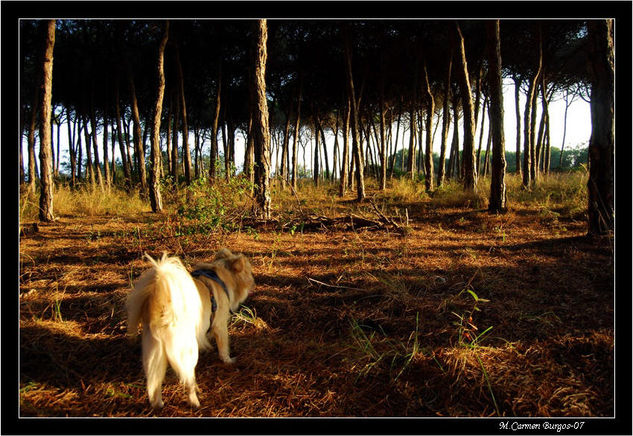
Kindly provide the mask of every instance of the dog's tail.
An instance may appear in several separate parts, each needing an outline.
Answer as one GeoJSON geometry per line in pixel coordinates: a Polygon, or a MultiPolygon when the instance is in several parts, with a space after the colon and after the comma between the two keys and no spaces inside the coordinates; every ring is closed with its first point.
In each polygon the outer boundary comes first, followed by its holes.
{"type": "Polygon", "coordinates": [[[142,274],[127,299],[128,325],[128,336],[134,337],[138,332],[138,325],[140,321],[144,321],[154,337],[164,343],[161,333],[164,329],[195,330],[199,321],[201,310],[201,303],[196,286],[188,272],[177,257],[168,257],[165,252],[160,260],[156,260],[145,254],[153,266],[142,274]],[[151,294],[152,298],[148,298],[151,294]]]}

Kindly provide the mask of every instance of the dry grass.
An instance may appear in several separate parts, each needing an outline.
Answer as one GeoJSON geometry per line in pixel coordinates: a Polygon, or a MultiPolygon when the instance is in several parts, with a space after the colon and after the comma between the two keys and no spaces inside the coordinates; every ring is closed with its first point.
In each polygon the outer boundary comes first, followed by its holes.
{"type": "MultiPolygon", "coordinates": [[[[495,215],[445,199],[460,196],[450,189],[429,199],[415,184],[405,189],[398,181],[383,194],[370,186],[368,192],[383,213],[393,218],[407,208],[410,231],[401,235],[385,228],[318,227],[292,231],[280,225],[292,216],[316,215],[377,217],[370,205],[353,203],[353,192],[341,199],[332,196],[333,185],[317,189],[303,185],[297,194],[275,188],[276,222],[269,224],[254,221],[235,227],[220,225],[203,232],[185,232],[187,223],[170,203],[168,212],[158,216],[144,212],[131,215],[66,215],[20,240],[20,411],[23,416],[491,416],[609,416],[613,414],[613,259],[611,242],[585,239],[586,223],[572,211],[576,197],[543,196],[512,205],[509,214],[495,215]],[[215,351],[201,355],[197,369],[202,407],[195,411],[186,404],[184,392],[169,371],[164,388],[165,409],[153,412],[147,400],[140,357],[140,343],[126,340],[123,302],[131,284],[147,266],[142,252],[158,255],[163,249],[181,256],[187,265],[210,258],[221,245],[247,254],[253,265],[257,288],[230,325],[232,350],[238,361],[234,367],[221,364],[215,351]],[[558,213],[555,220],[543,213],[544,208],[558,213]]],[[[562,177],[551,182],[553,190],[574,184],[562,177]]],[[[228,209],[225,222],[239,223],[240,218],[228,209]]]]}

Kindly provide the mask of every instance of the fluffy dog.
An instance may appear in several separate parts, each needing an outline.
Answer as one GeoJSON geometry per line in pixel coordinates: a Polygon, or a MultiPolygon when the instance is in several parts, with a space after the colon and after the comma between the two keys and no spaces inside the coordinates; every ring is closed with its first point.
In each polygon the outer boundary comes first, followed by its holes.
{"type": "Polygon", "coordinates": [[[168,362],[188,391],[188,400],[192,406],[199,407],[198,390],[195,379],[195,370],[199,351],[211,348],[207,335],[210,326],[216,341],[220,358],[226,363],[232,363],[236,360],[230,357],[228,334],[228,323],[230,316],[246,298],[254,286],[251,264],[243,254],[235,255],[224,247],[216,255],[212,263],[198,263],[190,275],[177,257],[168,257],[165,252],[160,260],[155,260],[146,254],[153,266],[141,275],[127,299],[128,334],[131,338],[138,334],[138,323],[142,323],[142,360],[147,382],[147,390],[151,405],[157,409],[163,406],[161,391],[168,362]]]}

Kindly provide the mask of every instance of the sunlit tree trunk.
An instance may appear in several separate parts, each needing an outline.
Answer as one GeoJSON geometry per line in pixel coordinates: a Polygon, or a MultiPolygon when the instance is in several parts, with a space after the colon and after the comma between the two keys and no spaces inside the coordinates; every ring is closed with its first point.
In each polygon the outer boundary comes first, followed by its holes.
{"type": "Polygon", "coordinates": [[[255,164],[256,198],[256,215],[266,220],[271,218],[271,202],[269,177],[270,173],[270,149],[269,118],[266,94],[266,82],[265,77],[267,57],[267,20],[258,20],[255,26],[255,58],[253,64],[254,69],[252,90],[255,94],[253,100],[254,104],[253,123],[255,164]]]}
{"type": "Polygon", "coordinates": [[[282,144],[281,157],[281,164],[280,168],[281,184],[282,188],[285,188],[288,177],[288,169],[286,164],[288,153],[289,144],[290,128],[290,121],[291,111],[289,106],[286,115],[286,119],[284,131],[284,135],[282,144]]]}
{"type": "Polygon", "coordinates": [[[458,76],[461,86],[464,126],[463,164],[464,170],[464,186],[465,190],[476,192],[477,176],[475,165],[474,132],[473,108],[470,83],[463,37],[458,23],[456,21],[456,30],[458,54],[458,76]]]}
{"type": "Polygon", "coordinates": [[[39,217],[40,221],[49,222],[55,220],[53,209],[53,186],[51,152],[51,134],[52,90],[53,58],[53,53],[55,42],[55,20],[49,20],[41,24],[46,28],[44,35],[45,39],[44,50],[42,58],[42,75],[40,125],[40,150],[41,188],[39,206],[39,217]]]}
{"type": "Polygon", "coordinates": [[[103,123],[103,151],[104,155],[103,159],[104,165],[104,181],[105,185],[108,190],[110,189],[111,179],[109,160],[108,149],[108,122],[106,114],[104,114],[103,123]]]}
{"type": "Polygon", "coordinates": [[[117,130],[117,134],[123,169],[126,189],[130,190],[131,184],[131,174],[130,165],[126,150],[126,145],[124,141],[123,134],[121,119],[120,107],[119,90],[119,82],[117,77],[115,84],[115,111],[117,130]]]}
{"type": "Polygon", "coordinates": [[[443,116],[442,120],[441,143],[438,172],[438,187],[443,186],[445,175],[445,160],[447,144],[447,140],[450,122],[450,109],[449,104],[450,98],[450,88],[452,64],[452,48],[448,58],[448,62],[445,86],[445,92],[443,104],[443,116]]]}
{"type": "Polygon", "coordinates": [[[382,76],[381,77],[381,86],[379,103],[380,119],[380,166],[381,164],[380,173],[380,186],[382,191],[386,190],[387,170],[387,145],[385,135],[385,115],[384,92],[383,88],[384,88],[382,76]]]}
{"type": "Polygon", "coordinates": [[[150,202],[153,213],[161,212],[163,209],[162,200],[159,183],[159,168],[161,164],[160,139],[160,130],[162,110],[165,86],[164,63],[164,54],[168,39],[169,31],[169,21],[166,21],[163,35],[159,44],[156,70],[158,77],[157,94],[154,107],[152,127],[151,152],[149,191],[150,202]]]}
{"type": "Polygon", "coordinates": [[[588,21],[591,56],[592,61],[588,64],[591,78],[591,109],[592,131],[589,146],[588,214],[589,234],[603,234],[613,230],[615,217],[614,212],[614,87],[614,23],[613,19],[588,21]]]}
{"type": "Polygon", "coordinates": [[[84,132],[86,155],[86,161],[87,179],[92,190],[95,186],[95,177],[92,156],[92,142],[90,129],[87,115],[84,119],[84,132]]]}
{"type": "Polygon", "coordinates": [[[95,111],[94,106],[91,101],[90,109],[91,137],[92,144],[94,151],[94,168],[93,170],[96,175],[97,180],[99,188],[104,192],[104,185],[103,176],[101,171],[99,155],[98,149],[97,132],[97,125],[95,111]]]}

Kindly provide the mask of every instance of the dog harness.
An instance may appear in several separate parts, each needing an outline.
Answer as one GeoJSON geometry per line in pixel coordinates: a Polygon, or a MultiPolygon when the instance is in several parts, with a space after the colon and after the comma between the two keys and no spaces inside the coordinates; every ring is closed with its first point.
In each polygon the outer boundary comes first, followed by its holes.
{"type": "MultiPolygon", "coordinates": [[[[214,281],[220,285],[224,291],[227,296],[228,300],[230,304],[230,298],[228,290],[224,281],[220,279],[215,270],[209,269],[199,269],[192,272],[190,276],[196,277],[203,276],[208,278],[214,281]]],[[[212,312],[214,313],[217,308],[217,304],[212,291],[211,296],[212,312]]]]}

